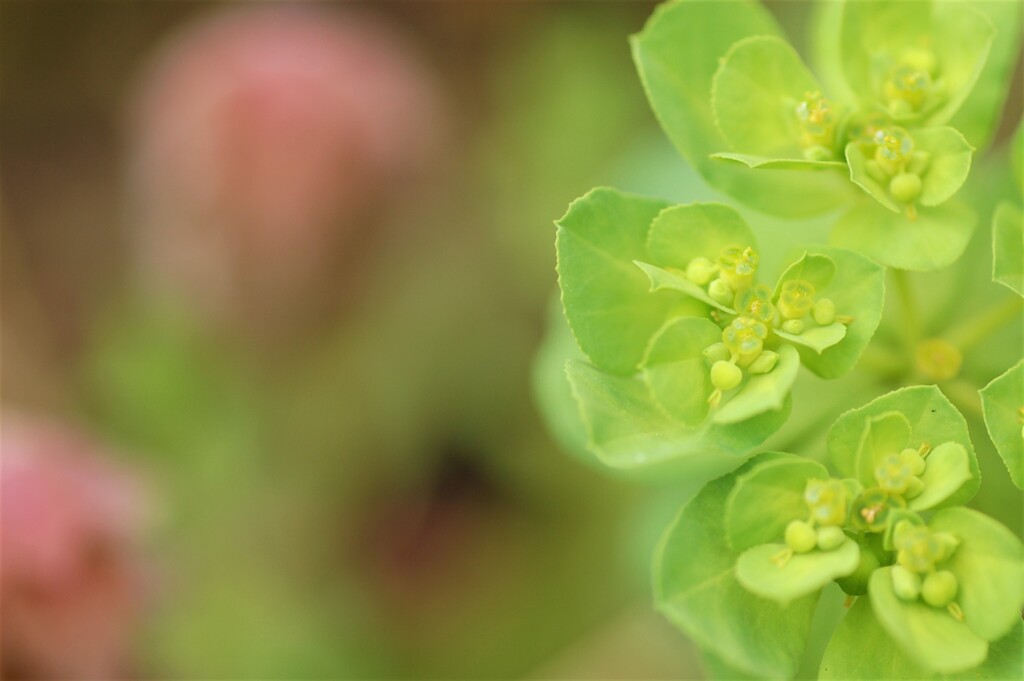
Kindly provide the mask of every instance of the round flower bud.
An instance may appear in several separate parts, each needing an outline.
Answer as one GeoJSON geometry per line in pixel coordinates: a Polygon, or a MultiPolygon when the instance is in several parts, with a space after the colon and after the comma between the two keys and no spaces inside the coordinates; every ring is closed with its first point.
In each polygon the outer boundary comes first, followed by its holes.
{"type": "Polygon", "coordinates": [[[915,573],[924,573],[930,571],[942,554],[943,548],[941,544],[926,527],[914,527],[907,529],[896,538],[897,558],[898,564],[915,573]]]}
{"type": "Polygon", "coordinates": [[[830,299],[826,298],[822,298],[815,302],[812,315],[816,323],[820,325],[827,325],[832,324],[835,320],[836,314],[835,303],[830,299]]]}
{"type": "Polygon", "coordinates": [[[782,287],[777,305],[783,317],[787,319],[798,319],[804,317],[813,307],[816,290],[814,285],[806,280],[795,279],[786,281],[782,287]]]}
{"type": "Polygon", "coordinates": [[[953,573],[949,571],[943,570],[930,573],[924,580],[921,590],[921,596],[926,603],[934,607],[945,607],[956,597],[958,589],[958,582],[953,573]]]}
{"type": "Polygon", "coordinates": [[[800,335],[804,329],[804,322],[798,319],[791,319],[786,321],[782,325],[782,330],[787,333],[794,335],[800,335]]]}
{"type": "Polygon", "coordinates": [[[818,529],[816,541],[817,547],[823,551],[832,551],[836,549],[846,541],[847,537],[840,527],[836,526],[825,526],[818,529]]]}
{"type": "Polygon", "coordinates": [[[728,361],[720,361],[715,362],[711,369],[711,380],[714,386],[723,391],[728,391],[738,386],[742,380],[742,370],[734,364],[728,361]]]}
{"type": "Polygon", "coordinates": [[[759,261],[759,255],[752,247],[730,246],[722,249],[718,259],[721,278],[725,280],[735,292],[751,286],[759,261]]]}
{"type": "Polygon", "coordinates": [[[686,269],[686,277],[693,283],[699,286],[707,285],[712,279],[717,268],[708,258],[702,257],[692,259],[686,269]]]}
{"type": "Polygon", "coordinates": [[[772,290],[766,284],[758,284],[750,288],[741,291],[736,295],[734,307],[740,314],[761,322],[769,322],[775,317],[775,309],[771,302],[772,290]]]}
{"type": "Polygon", "coordinates": [[[909,466],[904,463],[898,454],[885,456],[875,470],[875,477],[881,489],[890,494],[901,495],[906,491],[912,474],[909,466]]]}
{"type": "Polygon", "coordinates": [[[733,301],[734,293],[732,289],[724,279],[719,278],[712,281],[709,286],[708,293],[711,298],[720,304],[727,305],[733,301]]]}
{"type": "Polygon", "coordinates": [[[904,601],[911,602],[917,600],[921,593],[922,587],[922,581],[919,575],[899,565],[893,567],[891,574],[893,590],[897,597],[904,601]]]}
{"type": "Polygon", "coordinates": [[[805,521],[797,520],[793,520],[787,526],[785,532],[785,542],[795,553],[806,553],[814,549],[817,544],[817,534],[811,525],[805,521]]]}
{"type": "Polygon", "coordinates": [[[768,350],[763,350],[751,364],[747,368],[748,372],[752,374],[765,374],[770,372],[776,365],[779,356],[776,352],[768,350]]]}
{"type": "Polygon", "coordinates": [[[815,522],[821,525],[841,525],[845,522],[847,514],[848,494],[846,486],[839,480],[818,480],[812,479],[807,482],[804,493],[804,498],[815,522]]]}
{"type": "Polygon", "coordinates": [[[716,362],[729,359],[731,355],[723,342],[717,342],[705,348],[702,353],[705,358],[709,363],[713,364],[716,362]]]}
{"type": "Polygon", "coordinates": [[[904,203],[910,203],[916,200],[920,196],[922,189],[922,179],[916,174],[905,172],[895,175],[889,183],[889,192],[895,200],[904,203]]]}
{"type": "Polygon", "coordinates": [[[919,477],[924,471],[926,466],[925,461],[918,450],[911,448],[904,448],[899,455],[900,459],[909,469],[912,474],[919,477]]]}

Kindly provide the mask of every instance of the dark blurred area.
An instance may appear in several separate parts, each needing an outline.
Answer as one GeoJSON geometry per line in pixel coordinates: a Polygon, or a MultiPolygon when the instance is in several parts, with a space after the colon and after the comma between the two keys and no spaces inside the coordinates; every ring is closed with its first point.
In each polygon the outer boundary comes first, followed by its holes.
{"type": "Polygon", "coordinates": [[[622,161],[659,138],[629,58],[626,36],[639,29],[654,3],[379,3],[313,4],[153,2],[5,2],[0,8],[0,202],[3,308],[2,546],[0,667],[4,678],[324,678],[693,677],[693,651],[648,608],[647,563],[655,538],[685,491],[646,491],[613,481],[560,453],[531,405],[530,367],[554,284],[551,223],[573,195],[622,175],[622,161]]]}

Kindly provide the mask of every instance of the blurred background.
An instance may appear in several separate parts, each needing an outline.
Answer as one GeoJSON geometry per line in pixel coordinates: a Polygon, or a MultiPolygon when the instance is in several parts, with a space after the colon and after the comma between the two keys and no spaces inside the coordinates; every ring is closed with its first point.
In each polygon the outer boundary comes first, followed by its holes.
{"type": "MultiPolygon", "coordinates": [[[[656,126],[632,66],[626,37],[641,28],[654,2],[213,3],[13,1],[0,6],[0,254],[3,264],[1,673],[3,678],[699,678],[698,655],[650,606],[647,564],[658,535],[693,489],[642,486],[609,478],[554,443],[534,407],[530,367],[547,325],[555,283],[552,223],[572,199],[597,184],[688,201],[717,198],[675,154],[656,126]]],[[[1020,526],[1020,502],[1007,484],[989,503],[1020,526]]],[[[806,20],[796,2],[771,5],[794,34],[806,20]]],[[[798,227],[808,239],[824,236],[823,221],[798,227]]],[[[975,240],[975,266],[985,258],[983,242],[975,240]]],[[[807,439],[798,422],[784,437],[807,439]]]]}

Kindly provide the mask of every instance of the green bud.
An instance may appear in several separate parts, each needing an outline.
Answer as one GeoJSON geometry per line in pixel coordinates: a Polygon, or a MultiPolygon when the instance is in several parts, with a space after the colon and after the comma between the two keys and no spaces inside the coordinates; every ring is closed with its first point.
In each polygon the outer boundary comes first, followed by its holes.
{"type": "Polygon", "coordinates": [[[835,305],[833,301],[827,298],[821,298],[815,302],[812,315],[816,323],[823,326],[831,324],[835,321],[836,313],[835,305]]]}
{"type": "Polygon", "coordinates": [[[954,535],[948,532],[938,532],[933,534],[933,538],[939,543],[940,547],[939,553],[936,557],[936,563],[940,563],[948,560],[959,546],[960,540],[954,535]]]}
{"type": "Polygon", "coordinates": [[[713,385],[724,392],[732,389],[738,386],[742,380],[742,370],[734,364],[728,361],[721,360],[715,362],[711,369],[711,380],[713,385]]]}
{"type": "Polygon", "coordinates": [[[836,581],[846,594],[857,596],[867,594],[869,580],[872,573],[881,566],[878,556],[867,546],[862,544],[860,548],[860,558],[859,563],[854,573],[836,581]]]}
{"type": "Polygon", "coordinates": [[[846,541],[847,537],[840,527],[836,526],[825,526],[817,529],[817,547],[823,551],[832,551],[836,549],[846,541]]]}
{"type": "Polygon", "coordinates": [[[897,174],[893,177],[889,184],[889,192],[896,201],[903,203],[910,203],[916,200],[920,196],[922,189],[922,179],[916,174],[905,172],[897,174]]]}
{"type": "Polygon", "coordinates": [[[893,539],[897,550],[897,563],[910,571],[920,574],[932,570],[935,564],[942,555],[943,548],[938,539],[925,527],[918,526],[906,530],[893,539]]]}
{"type": "Polygon", "coordinates": [[[702,354],[709,363],[713,364],[718,361],[727,360],[732,356],[723,342],[717,342],[705,348],[702,352],[702,354]]]}
{"type": "Polygon", "coordinates": [[[909,448],[904,448],[899,455],[900,459],[909,469],[912,474],[919,477],[924,471],[926,467],[925,460],[917,449],[909,448]]]}
{"type": "Polygon", "coordinates": [[[804,329],[804,322],[798,319],[791,319],[783,322],[781,329],[787,333],[794,335],[800,335],[804,329]]]}
{"type": "Polygon", "coordinates": [[[765,374],[770,372],[775,366],[778,360],[779,356],[776,352],[768,350],[763,350],[751,364],[747,368],[748,372],[752,374],[765,374]]]}
{"type": "Polygon", "coordinates": [[[707,285],[712,279],[717,269],[715,265],[707,258],[699,257],[691,260],[686,269],[686,277],[693,283],[699,286],[707,285]]]}
{"type": "Polygon", "coordinates": [[[922,581],[919,575],[899,565],[895,565],[891,572],[894,593],[903,601],[911,602],[917,600],[921,593],[922,587],[922,581]]]}
{"type": "Polygon", "coordinates": [[[896,126],[877,131],[874,140],[876,147],[875,159],[886,174],[893,175],[901,171],[905,163],[914,149],[913,140],[907,131],[902,128],[896,126]]]}
{"type": "Polygon", "coordinates": [[[958,589],[958,583],[954,574],[949,571],[943,570],[930,573],[925,577],[921,590],[921,596],[926,603],[934,607],[945,607],[956,597],[958,589]]]}
{"type": "Polygon", "coordinates": [[[782,287],[777,304],[779,310],[785,319],[798,319],[804,317],[813,307],[816,290],[813,284],[805,280],[799,279],[785,281],[782,287]]]}
{"type": "Polygon", "coordinates": [[[806,553],[814,549],[817,543],[817,534],[811,525],[805,521],[797,520],[793,520],[787,526],[785,532],[785,542],[795,553],[806,553]]]}
{"type": "Polygon", "coordinates": [[[721,278],[717,278],[711,282],[708,289],[708,293],[711,298],[720,304],[725,305],[731,304],[734,296],[734,292],[727,282],[721,278]]]}

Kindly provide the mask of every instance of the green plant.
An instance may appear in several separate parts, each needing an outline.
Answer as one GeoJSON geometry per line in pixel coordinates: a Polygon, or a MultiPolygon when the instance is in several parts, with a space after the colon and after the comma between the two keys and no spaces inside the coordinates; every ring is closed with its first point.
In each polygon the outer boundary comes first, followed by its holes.
{"type": "MultiPolygon", "coordinates": [[[[981,467],[964,413],[985,425],[1014,485],[1024,486],[1024,363],[1019,362],[1023,247],[1020,193],[1005,190],[1010,177],[998,148],[978,163],[974,152],[990,146],[1020,42],[1018,3],[853,1],[819,4],[812,25],[817,78],[763,8],[753,3],[682,1],[662,5],[632,42],[633,56],[654,112],[677,149],[711,186],[752,209],[798,221],[813,215],[829,227],[829,244],[799,244],[790,232],[776,231],[769,241],[792,248],[774,280],[763,277],[756,223],[725,203],[672,204],[600,187],[577,200],[557,223],[557,267],[565,322],[556,318],[538,361],[538,394],[553,429],[567,447],[623,475],[704,485],[667,530],[653,561],[658,609],[705,650],[710,671],[725,676],[853,678],[924,678],[966,673],[973,678],[1021,677],[1024,548],[1015,531],[966,505],[981,491],[981,467]],[[978,279],[967,254],[977,223],[993,203],[992,279],[1015,293],[978,279]],[[802,366],[819,379],[860,379],[857,395],[832,395],[821,384],[793,393],[802,366]],[[981,310],[949,281],[966,277],[983,290],[981,310]],[[832,406],[827,423],[808,422],[806,399],[832,406]],[[813,622],[834,632],[825,648],[810,643],[813,622]],[[990,382],[992,360],[1016,366],[990,382]],[[987,182],[971,185],[972,163],[987,182]],[[886,305],[887,276],[898,304],[886,305]],[[787,421],[802,424],[785,439],[787,421]],[[826,428],[824,449],[813,437],[826,428]],[[848,611],[836,606],[843,591],[848,611]]],[[[1018,174],[1024,136],[1019,132],[1012,148],[1018,174]]]]}

